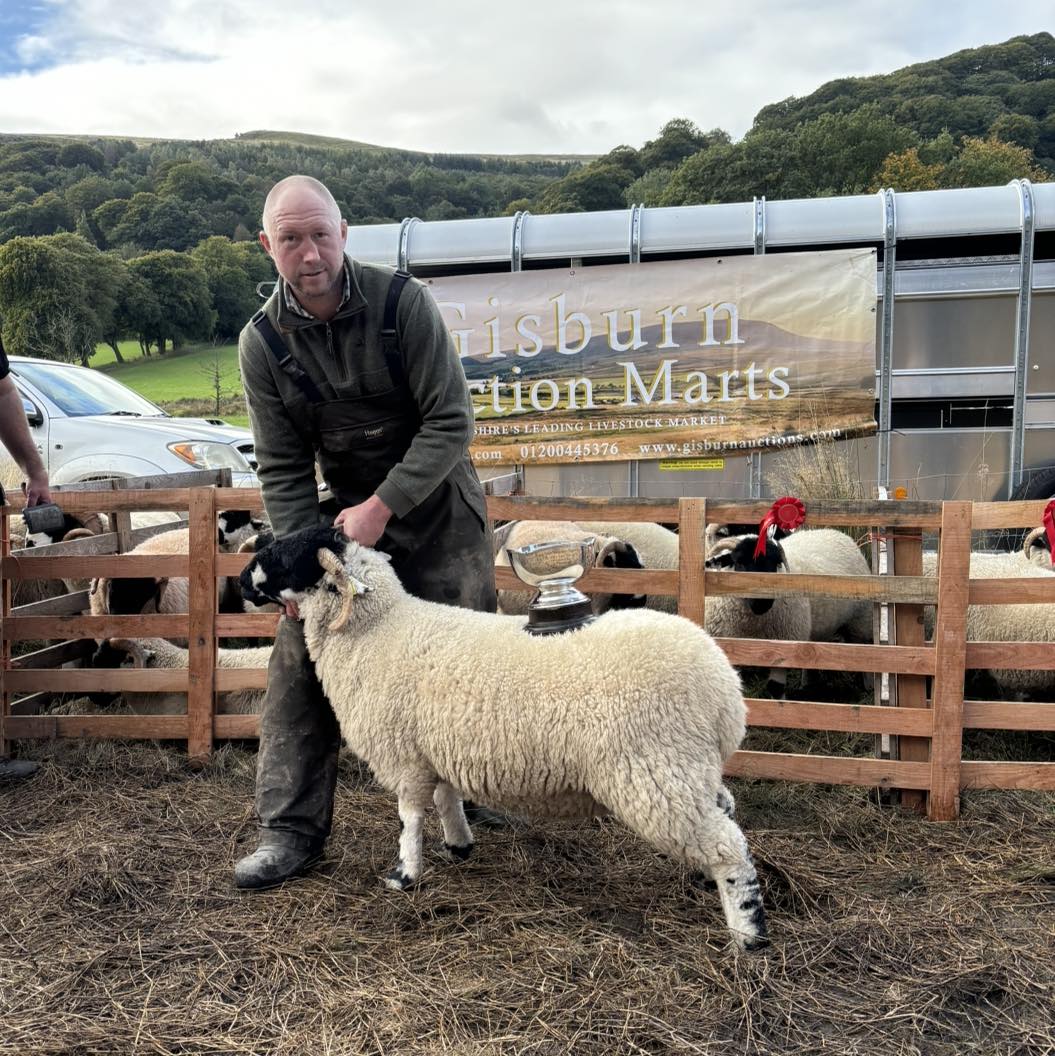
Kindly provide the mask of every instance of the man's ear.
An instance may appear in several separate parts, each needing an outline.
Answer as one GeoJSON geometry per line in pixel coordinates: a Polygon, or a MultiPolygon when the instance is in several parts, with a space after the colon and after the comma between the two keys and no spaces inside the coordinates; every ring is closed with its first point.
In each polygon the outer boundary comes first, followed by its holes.
{"type": "Polygon", "coordinates": [[[347,238],[348,224],[346,220],[342,218],[340,227],[341,233],[342,244],[346,244],[347,238]]]}
{"type": "Polygon", "coordinates": [[[265,231],[261,230],[259,233],[259,240],[266,253],[270,256],[273,256],[269,239],[265,231]]]}

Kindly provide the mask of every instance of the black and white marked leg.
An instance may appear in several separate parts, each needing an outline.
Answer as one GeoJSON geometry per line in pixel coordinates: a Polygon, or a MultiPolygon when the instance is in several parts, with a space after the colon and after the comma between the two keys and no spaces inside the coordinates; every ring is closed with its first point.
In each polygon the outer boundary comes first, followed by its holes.
{"type": "Polygon", "coordinates": [[[445,782],[439,782],[433,794],[433,798],[442,826],[445,852],[451,860],[466,860],[473,850],[473,835],[466,819],[460,794],[453,786],[445,782]]]}
{"type": "MultiPolygon", "coordinates": [[[[716,805],[728,818],[733,819],[735,811],[735,800],[728,787],[723,784],[719,786],[716,798],[716,805]]],[[[690,878],[695,886],[710,890],[717,887],[708,867],[703,866],[690,878]]]]}
{"type": "Polygon", "coordinates": [[[710,865],[710,871],[716,883],[726,921],[734,940],[741,949],[754,952],[769,945],[767,924],[757,874],[743,834],[731,819],[725,818],[729,840],[720,840],[720,846],[725,853],[723,861],[710,865]],[[736,854],[728,854],[735,849],[736,854]]]}

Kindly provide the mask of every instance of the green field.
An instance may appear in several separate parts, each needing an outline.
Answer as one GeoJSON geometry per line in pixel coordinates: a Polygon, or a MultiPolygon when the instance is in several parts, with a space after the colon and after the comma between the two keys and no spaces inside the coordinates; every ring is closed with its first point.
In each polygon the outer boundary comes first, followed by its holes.
{"type": "Polygon", "coordinates": [[[115,361],[112,350],[103,344],[92,359],[93,368],[101,370],[174,415],[199,417],[216,415],[213,374],[214,367],[219,369],[223,399],[220,415],[228,424],[248,426],[248,418],[245,411],[237,360],[237,345],[192,345],[163,357],[141,358],[138,342],[121,342],[122,355],[130,362],[120,364],[115,361]]]}

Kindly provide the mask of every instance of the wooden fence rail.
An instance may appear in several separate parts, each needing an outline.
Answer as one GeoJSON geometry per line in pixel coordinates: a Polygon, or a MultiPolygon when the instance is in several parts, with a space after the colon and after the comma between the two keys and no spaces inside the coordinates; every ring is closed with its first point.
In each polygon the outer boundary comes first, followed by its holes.
{"type": "MultiPolygon", "coordinates": [[[[492,518],[662,522],[679,526],[679,568],[664,570],[590,570],[581,581],[583,589],[676,596],[679,613],[702,624],[707,594],[778,597],[786,594],[844,596],[892,606],[890,644],[867,645],[719,638],[720,645],[736,665],[886,673],[890,676],[891,706],[748,699],[750,726],[891,735],[894,748],[889,759],[740,751],[729,763],[730,776],[875,786],[902,790],[903,802],[917,805],[936,820],[956,817],[961,788],[1055,788],[1055,764],[962,760],[963,729],[1051,730],[1055,725],[1055,705],[964,700],[964,672],[971,667],[1015,667],[1055,670],[1055,643],[967,643],[968,605],[1055,602],[1055,578],[969,581],[971,531],[1032,526],[1040,522],[1044,503],[809,503],[809,526],[864,527],[887,548],[891,575],[856,577],[708,572],[704,567],[704,528],[707,523],[759,522],[769,502],[684,499],[546,499],[492,495],[487,501],[492,518]],[[937,532],[940,543],[937,577],[923,576],[922,533],[937,532]],[[933,641],[924,641],[923,606],[937,606],[933,641]]],[[[0,651],[0,751],[14,738],[120,737],[186,740],[191,758],[207,757],[216,738],[258,736],[258,716],[215,714],[215,694],[266,687],[266,670],[216,669],[216,647],[222,637],[272,637],[277,615],[217,615],[217,577],[237,575],[250,557],[216,552],[216,515],[220,510],[260,508],[257,490],[215,487],[139,488],[106,493],[106,508],[115,511],[158,509],[186,512],[190,539],[189,555],[145,558],[114,553],[109,543],[76,551],[10,554],[8,517],[20,511],[17,502],[0,510],[0,651]],[[189,612],[181,615],[84,616],[85,593],[11,610],[11,582],[39,577],[126,577],[162,574],[189,578],[189,612]],[[32,715],[12,694],[119,692],[186,692],[186,715],[32,715]],[[184,638],[188,644],[188,668],[102,671],[59,667],[84,658],[98,639],[112,636],[184,638]],[[11,657],[12,642],[52,642],[16,658],[11,657]]],[[[61,499],[68,512],[88,512],[100,506],[98,493],[65,492],[61,499]]],[[[499,587],[521,586],[510,569],[499,568],[499,587]]]]}

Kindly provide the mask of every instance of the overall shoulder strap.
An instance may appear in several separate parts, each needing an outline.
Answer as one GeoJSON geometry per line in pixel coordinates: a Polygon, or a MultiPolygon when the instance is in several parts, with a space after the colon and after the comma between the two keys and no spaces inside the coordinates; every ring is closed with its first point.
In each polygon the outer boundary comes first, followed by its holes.
{"type": "Polygon", "coordinates": [[[405,384],[402,356],[396,322],[398,303],[404,287],[411,277],[409,273],[398,270],[393,274],[386,296],[381,333],[383,351],[393,383],[397,385],[405,384]]]}
{"type": "Polygon", "coordinates": [[[291,354],[286,344],[262,308],[254,314],[251,321],[263,338],[267,347],[281,369],[294,383],[309,402],[315,404],[324,402],[324,398],[315,384],[291,354]]]}

